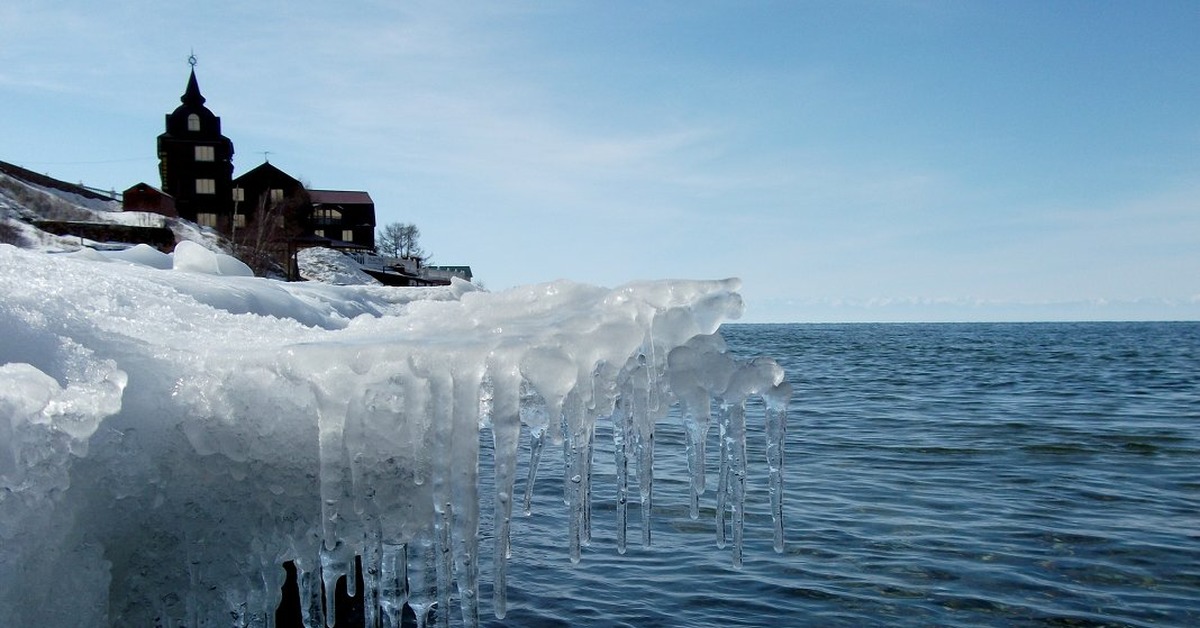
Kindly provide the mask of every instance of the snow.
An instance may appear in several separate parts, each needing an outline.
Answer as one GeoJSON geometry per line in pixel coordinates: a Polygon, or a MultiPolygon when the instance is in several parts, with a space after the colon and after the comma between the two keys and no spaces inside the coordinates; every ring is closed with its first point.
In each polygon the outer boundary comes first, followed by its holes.
{"type": "MultiPolygon", "coordinates": [[[[565,461],[564,493],[568,498],[567,554],[576,561],[590,537],[592,433],[597,420],[613,422],[622,496],[636,492],[642,504],[642,541],[648,544],[653,488],[653,430],[672,404],[680,402],[696,455],[689,456],[693,487],[704,490],[703,442],[712,422],[720,427],[719,518],[729,517],[733,562],[740,562],[747,398],[760,395],[766,402],[776,550],[784,550],[778,496],[789,389],[779,366],[766,358],[740,362],[727,355],[718,325],[741,314],[738,280],[636,282],[612,289],[562,281],[488,293],[466,282],[426,289],[279,281],[252,277],[238,261],[185,241],[170,255],[139,246],[124,251],[53,254],[0,245],[0,577],[0,626],[123,625],[272,625],[286,560],[299,568],[306,626],[322,626],[321,583],[332,609],[333,582],[364,557],[368,622],[381,612],[384,625],[397,625],[400,607],[456,609],[454,621],[476,626],[480,612],[478,572],[481,505],[495,509],[495,592],[488,611],[504,616],[507,549],[520,552],[520,540],[509,541],[521,428],[531,432],[531,458],[562,449],[565,461]],[[494,433],[496,492],[481,496],[478,485],[479,430],[486,425],[494,433]]],[[[623,532],[627,504],[619,503],[623,532]]]]}
{"type": "Polygon", "coordinates": [[[344,254],[331,249],[320,247],[304,248],[296,254],[300,274],[304,279],[337,285],[379,285],[378,281],[361,270],[357,263],[344,254]]]}

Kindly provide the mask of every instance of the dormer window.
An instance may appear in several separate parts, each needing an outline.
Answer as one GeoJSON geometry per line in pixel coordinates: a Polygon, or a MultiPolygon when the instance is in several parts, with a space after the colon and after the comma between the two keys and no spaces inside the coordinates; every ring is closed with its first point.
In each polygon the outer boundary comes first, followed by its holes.
{"type": "Polygon", "coordinates": [[[188,131],[200,131],[200,117],[196,114],[193,113],[188,115],[188,131]]]}

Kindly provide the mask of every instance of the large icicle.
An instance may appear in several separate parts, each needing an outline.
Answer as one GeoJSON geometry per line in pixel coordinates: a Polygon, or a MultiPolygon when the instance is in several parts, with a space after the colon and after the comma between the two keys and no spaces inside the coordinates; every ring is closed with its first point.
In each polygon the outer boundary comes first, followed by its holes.
{"type": "Polygon", "coordinates": [[[503,620],[507,611],[507,561],[510,555],[510,539],[517,456],[520,432],[519,411],[519,372],[502,362],[491,370],[493,393],[492,425],[495,477],[494,522],[493,610],[496,617],[503,620]]]}

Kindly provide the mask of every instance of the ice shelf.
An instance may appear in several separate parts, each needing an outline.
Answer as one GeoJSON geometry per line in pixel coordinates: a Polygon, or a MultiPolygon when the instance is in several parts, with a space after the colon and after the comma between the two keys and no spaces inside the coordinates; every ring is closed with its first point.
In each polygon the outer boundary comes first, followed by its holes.
{"type": "MultiPolygon", "coordinates": [[[[509,538],[514,508],[527,508],[540,457],[562,450],[568,517],[566,554],[577,561],[590,536],[593,449],[596,421],[611,422],[617,472],[618,551],[625,552],[628,502],[641,502],[640,540],[649,545],[655,427],[675,404],[686,428],[694,514],[706,483],[704,446],[712,424],[719,430],[716,537],[740,563],[745,492],[747,399],[762,397],[765,425],[776,551],[783,551],[781,483],[789,387],[779,366],[769,359],[738,360],[728,353],[717,328],[742,312],[738,281],[649,281],[609,289],[563,281],[488,293],[465,283],[428,290],[285,283],[250,277],[229,260],[191,246],[173,259],[146,251],[55,255],[0,248],[0,626],[106,625],[272,626],[286,560],[297,565],[305,625],[316,627],[332,621],[333,583],[363,557],[367,625],[398,626],[401,607],[410,605],[423,624],[430,608],[457,606],[452,623],[473,626],[479,622],[480,508],[494,509],[493,599],[482,607],[504,617],[507,559],[520,545],[509,538]],[[480,495],[478,434],[485,427],[493,434],[495,494],[480,495]],[[516,494],[523,428],[530,435],[524,496],[516,494]]],[[[451,612],[438,612],[440,624],[451,623],[451,612]]]]}

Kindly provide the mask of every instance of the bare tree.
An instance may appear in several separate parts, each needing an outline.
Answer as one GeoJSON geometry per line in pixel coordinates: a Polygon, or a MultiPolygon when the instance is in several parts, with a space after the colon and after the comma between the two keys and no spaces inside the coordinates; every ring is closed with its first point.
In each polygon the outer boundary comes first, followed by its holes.
{"type": "Polygon", "coordinates": [[[417,226],[411,223],[390,223],[378,234],[376,248],[378,253],[387,257],[408,258],[423,260],[428,257],[427,253],[420,247],[419,242],[420,232],[417,226]]]}
{"type": "Polygon", "coordinates": [[[271,200],[265,190],[259,197],[253,211],[247,217],[245,226],[235,230],[234,241],[238,256],[259,276],[278,274],[291,278],[291,256],[294,239],[301,235],[301,215],[311,203],[306,190],[302,187],[280,200],[271,200]]]}

